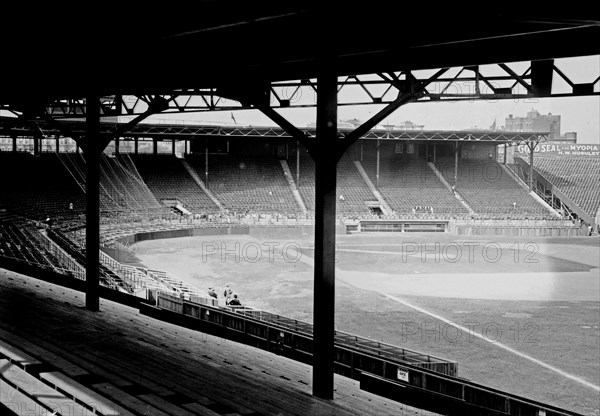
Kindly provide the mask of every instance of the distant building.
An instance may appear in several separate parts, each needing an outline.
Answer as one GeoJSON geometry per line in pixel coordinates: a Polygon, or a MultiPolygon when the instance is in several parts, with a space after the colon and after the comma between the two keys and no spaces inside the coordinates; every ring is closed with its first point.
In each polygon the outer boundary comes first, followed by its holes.
{"type": "Polygon", "coordinates": [[[399,124],[395,125],[389,124],[382,125],[380,126],[388,130],[422,130],[424,129],[424,125],[418,125],[410,121],[404,121],[399,124]]]}
{"type": "MultiPolygon", "coordinates": [[[[374,129],[384,129],[392,131],[399,130],[423,130],[425,125],[418,125],[410,121],[404,121],[399,124],[395,125],[391,124],[377,125],[374,129]]],[[[338,120],[337,128],[342,129],[355,128],[361,125],[363,122],[356,118],[345,120],[338,120]]],[[[306,127],[312,128],[316,128],[316,122],[309,122],[306,127]]]]}
{"type": "Polygon", "coordinates": [[[509,131],[521,131],[525,132],[530,131],[549,131],[550,133],[548,140],[553,142],[576,143],[577,139],[577,134],[574,132],[567,133],[563,136],[561,136],[561,116],[549,113],[545,115],[540,114],[537,110],[533,109],[527,113],[526,117],[514,117],[511,113],[505,120],[504,130],[509,131]]]}

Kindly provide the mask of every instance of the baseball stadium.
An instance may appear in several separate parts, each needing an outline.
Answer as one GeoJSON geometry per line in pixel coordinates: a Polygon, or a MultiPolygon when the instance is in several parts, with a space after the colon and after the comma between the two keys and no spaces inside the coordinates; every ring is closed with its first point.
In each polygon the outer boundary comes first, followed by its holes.
{"type": "MultiPolygon", "coordinates": [[[[600,390],[600,146],[572,132],[561,135],[559,116],[533,111],[519,120],[508,114],[503,127],[433,130],[407,122],[401,125],[383,124],[393,111],[421,100],[468,100],[599,95],[600,77],[582,85],[569,81],[568,93],[553,91],[553,78],[570,79],[553,59],[599,51],[538,51],[539,57],[526,48],[518,54],[528,69],[510,65],[510,58],[482,57],[481,67],[415,55],[426,68],[443,68],[434,73],[408,69],[386,72],[335,54],[346,77],[321,68],[312,77],[311,67],[294,66],[285,54],[260,56],[270,65],[280,61],[282,73],[271,77],[269,106],[261,97],[261,83],[241,82],[163,93],[165,84],[140,76],[139,93],[105,87],[79,96],[57,81],[57,91],[43,90],[26,105],[8,85],[0,89],[0,414],[73,415],[599,415],[600,390]],[[365,91],[371,104],[385,106],[367,121],[339,119],[336,106],[366,104],[343,93],[352,86],[365,91]],[[231,122],[176,122],[160,114],[221,110],[231,115],[231,122]],[[316,123],[295,127],[275,109],[316,108],[316,123]],[[233,113],[256,108],[273,121],[270,125],[238,124],[233,113]],[[473,85],[463,97],[451,86],[460,82],[473,85]],[[503,75],[486,71],[495,59],[503,75]],[[388,85],[380,94],[372,86],[388,85]]],[[[275,18],[261,8],[218,20],[229,12],[222,6],[203,6],[219,25],[211,29],[164,35],[178,26],[147,32],[186,50],[191,35],[212,40],[212,30],[251,34],[272,31],[270,19],[290,19],[287,13],[275,18]]],[[[536,29],[538,23],[517,21],[509,30],[536,29]]],[[[290,5],[280,7],[292,16],[305,16],[290,5]]],[[[599,28],[581,23],[582,37],[599,28]]],[[[322,50],[319,59],[333,59],[322,50]]]]}

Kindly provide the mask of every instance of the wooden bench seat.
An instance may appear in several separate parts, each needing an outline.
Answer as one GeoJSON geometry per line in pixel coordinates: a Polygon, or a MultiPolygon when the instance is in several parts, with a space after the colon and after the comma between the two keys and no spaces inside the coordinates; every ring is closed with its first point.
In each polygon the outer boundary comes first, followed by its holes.
{"type": "Polygon", "coordinates": [[[52,388],[14,364],[5,359],[0,359],[0,368],[2,372],[2,377],[22,392],[36,401],[42,404],[53,412],[57,412],[57,414],[68,416],[82,416],[88,413],[88,409],[75,402],[52,388]]]}
{"type": "MultiPolygon", "coordinates": [[[[91,360],[82,359],[77,355],[70,353],[68,361],[72,362],[74,364],[99,377],[103,378],[120,387],[131,386],[132,384],[129,380],[125,380],[117,374],[110,371],[105,370],[94,363],[95,358],[87,356],[91,360]]],[[[64,354],[65,352],[63,348],[58,347],[54,344],[39,338],[35,338],[35,342],[42,347],[56,354],[64,354]]],[[[81,350],[77,353],[85,354],[81,350]]]]}
{"type": "MultiPolygon", "coordinates": [[[[173,414],[176,407],[194,414],[210,416],[267,415],[329,416],[373,414],[391,416],[416,411],[398,403],[361,391],[355,381],[336,376],[336,399],[332,401],[321,400],[310,395],[311,370],[309,366],[264,351],[160,321],[140,314],[139,310],[102,299],[100,312],[85,311],[81,293],[15,274],[9,274],[13,279],[0,279],[0,330],[0,336],[10,343],[12,333],[90,373],[72,377],[75,381],[134,414],[173,414]],[[23,318],[16,318],[28,314],[27,326],[22,325],[23,318]]],[[[23,347],[24,351],[45,362],[41,353],[23,347]]],[[[33,374],[57,372],[67,375],[57,367],[33,374]]]]}
{"type": "Polygon", "coordinates": [[[42,362],[9,344],[1,339],[0,340],[0,354],[7,358],[7,359],[25,369],[30,366],[38,365],[42,365],[42,362]]]}
{"type": "Polygon", "coordinates": [[[124,391],[108,383],[99,383],[93,385],[93,388],[112,400],[118,403],[122,406],[134,412],[148,416],[168,416],[168,414],[156,408],[150,404],[136,397],[132,396],[124,391]]]}
{"type": "Polygon", "coordinates": [[[2,329],[0,329],[0,342],[4,339],[9,339],[11,343],[19,345],[19,348],[25,352],[33,355],[41,360],[45,363],[60,369],[61,372],[71,377],[75,377],[89,374],[87,371],[58,355],[51,352],[37,344],[2,329]]]}
{"type": "Polygon", "coordinates": [[[50,372],[46,373],[40,373],[40,379],[72,399],[85,403],[94,409],[96,413],[106,416],[120,415],[125,416],[133,416],[133,414],[120,406],[101,395],[73,380],[59,372],[50,372]]]}
{"type": "Polygon", "coordinates": [[[156,408],[165,412],[172,415],[190,416],[194,416],[194,413],[181,407],[174,404],[155,394],[143,394],[136,397],[150,404],[156,408]]]}
{"type": "Polygon", "coordinates": [[[43,416],[47,416],[49,413],[48,409],[37,403],[31,398],[2,380],[0,378],[0,414],[6,414],[3,412],[11,412],[17,415],[43,416]]]}
{"type": "Polygon", "coordinates": [[[202,416],[223,416],[218,413],[215,412],[200,404],[193,402],[195,403],[190,403],[184,404],[180,407],[186,408],[185,409],[189,410],[197,415],[202,416]]]}

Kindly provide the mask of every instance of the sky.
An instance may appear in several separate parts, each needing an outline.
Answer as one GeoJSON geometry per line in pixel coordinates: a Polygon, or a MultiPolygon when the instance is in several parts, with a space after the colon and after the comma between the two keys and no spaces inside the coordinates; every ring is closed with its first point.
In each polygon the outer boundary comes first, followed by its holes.
{"type": "MultiPolygon", "coordinates": [[[[460,130],[477,128],[486,130],[495,122],[498,127],[505,125],[504,120],[511,114],[516,117],[523,117],[533,108],[541,114],[550,113],[561,116],[561,134],[568,132],[577,132],[579,143],[600,144],[600,97],[591,97],[551,98],[515,102],[511,100],[500,101],[496,103],[478,102],[428,103],[413,103],[400,108],[380,124],[399,124],[405,121],[410,121],[418,125],[423,125],[425,130],[460,130]]],[[[338,114],[339,120],[357,119],[365,121],[377,112],[382,106],[369,105],[360,107],[340,107],[338,114]]],[[[253,125],[258,126],[275,125],[270,119],[255,110],[233,111],[236,123],[240,125],[253,125]]],[[[315,109],[290,109],[277,111],[298,127],[306,127],[310,123],[315,121],[315,109]]],[[[214,112],[191,115],[175,114],[174,119],[192,118],[205,122],[216,122],[234,125],[230,112],[214,112]]],[[[158,115],[159,119],[167,119],[166,115],[158,115]]]]}
{"type": "MultiPolygon", "coordinates": [[[[495,122],[498,127],[504,126],[506,118],[511,114],[515,117],[525,117],[527,113],[533,109],[542,114],[550,113],[561,116],[561,134],[568,132],[577,132],[578,143],[587,144],[600,144],[600,96],[549,98],[533,98],[517,100],[479,101],[420,103],[413,103],[402,106],[380,124],[399,124],[405,121],[410,121],[418,125],[424,125],[425,130],[446,130],[487,129],[495,122]]],[[[600,56],[560,59],[555,60],[556,66],[576,83],[592,83],[600,73],[600,56]]],[[[218,111],[187,114],[157,115],[156,119],[195,120],[202,122],[215,122],[233,125],[232,113],[228,111],[218,111]]],[[[358,119],[364,122],[384,107],[380,105],[364,105],[362,106],[338,106],[338,120],[358,119]]],[[[316,117],[315,108],[292,108],[276,110],[299,128],[305,127],[315,122],[316,117]]],[[[232,112],[236,124],[261,126],[274,125],[272,121],[257,110],[244,110],[232,112]]],[[[553,84],[553,93],[570,91],[568,85],[555,74],[553,84]]],[[[526,69],[529,63],[522,63],[520,67],[526,69]]],[[[600,83],[596,82],[595,91],[599,91],[600,83]]],[[[513,64],[513,69],[519,68],[519,63],[513,64]]]]}

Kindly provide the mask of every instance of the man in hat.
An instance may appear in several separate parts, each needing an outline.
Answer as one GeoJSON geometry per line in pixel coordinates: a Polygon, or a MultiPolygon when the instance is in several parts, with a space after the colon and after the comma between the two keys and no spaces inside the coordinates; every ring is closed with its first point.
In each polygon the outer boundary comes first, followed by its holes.
{"type": "Polygon", "coordinates": [[[208,290],[208,295],[213,298],[217,299],[218,297],[213,287],[209,287],[208,290]]]}
{"type": "Polygon", "coordinates": [[[229,285],[230,284],[227,284],[224,291],[225,303],[227,305],[229,305],[229,303],[232,297],[233,292],[229,285]]]}

